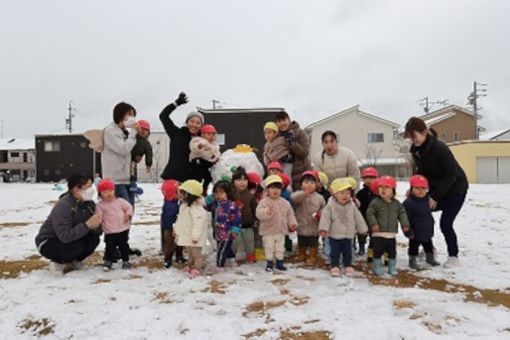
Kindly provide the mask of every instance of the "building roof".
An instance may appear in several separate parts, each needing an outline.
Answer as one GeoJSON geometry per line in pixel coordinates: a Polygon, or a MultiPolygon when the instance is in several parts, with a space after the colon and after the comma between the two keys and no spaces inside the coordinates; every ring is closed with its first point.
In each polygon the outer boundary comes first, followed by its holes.
{"type": "Polygon", "coordinates": [[[391,126],[394,128],[398,128],[400,125],[396,123],[380,117],[363,111],[359,109],[359,105],[354,106],[327,117],[319,120],[307,126],[304,130],[310,130],[317,126],[339,117],[348,113],[355,112],[360,115],[380,122],[391,126]]]}
{"type": "Polygon", "coordinates": [[[488,132],[483,134],[479,137],[481,141],[482,140],[487,141],[494,140],[500,136],[510,132],[510,128],[505,128],[507,129],[502,129],[488,132]]]}
{"type": "Polygon", "coordinates": [[[270,113],[285,112],[285,108],[279,108],[275,107],[271,108],[229,108],[211,109],[207,109],[199,107],[197,107],[197,111],[204,114],[225,113],[239,114],[240,113],[270,113]]]}
{"type": "Polygon", "coordinates": [[[424,115],[420,116],[421,119],[426,120],[436,116],[444,114],[452,111],[453,110],[459,111],[469,115],[472,116],[474,115],[473,112],[457,105],[452,104],[424,115]]]}
{"type": "Polygon", "coordinates": [[[1,138],[0,141],[0,150],[6,151],[25,150],[34,150],[35,148],[35,143],[34,139],[29,139],[9,138],[1,138]]]}
{"type": "Polygon", "coordinates": [[[505,144],[509,143],[510,145],[510,140],[499,140],[501,141],[493,140],[464,140],[455,142],[447,143],[445,144],[449,146],[454,146],[464,144],[505,144]]]}
{"type": "Polygon", "coordinates": [[[456,113],[454,112],[448,112],[427,119],[423,119],[426,124],[429,127],[433,125],[443,121],[456,115],[456,113]]]}

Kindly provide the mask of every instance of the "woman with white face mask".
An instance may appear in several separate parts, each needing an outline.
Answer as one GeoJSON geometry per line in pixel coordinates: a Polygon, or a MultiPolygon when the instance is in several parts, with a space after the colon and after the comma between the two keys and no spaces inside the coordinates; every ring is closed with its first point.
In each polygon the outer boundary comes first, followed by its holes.
{"type": "Polygon", "coordinates": [[[82,261],[94,252],[99,243],[99,236],[102,232],[100,226],[101,216],[95,214],[95,205],[94,200],[97,196],[91,177],[79,174],[74,174],[68,180],[68,191],[62,195],[41,227],[35,241],[38,250],[42,256],[51,260],[50,269],[56,272],[64,272],[75,269],[79,269],[83,266],[82,261]]]}
{"type": "Polygon", "coordinates": [[[113,122],[104,129],[103,139],[103,150],[101,154],[102,177],[111,179],[115,184],[115,192],[117,196],[126,200],[134,207],[134,192],[130,191],[130,181],[131,151],[136,143],[136,136],[138,132],[138,126],[135,119],[136,111],[134,107],[128,103],[122,102],[114,106],[113,115],[113,122]]]}

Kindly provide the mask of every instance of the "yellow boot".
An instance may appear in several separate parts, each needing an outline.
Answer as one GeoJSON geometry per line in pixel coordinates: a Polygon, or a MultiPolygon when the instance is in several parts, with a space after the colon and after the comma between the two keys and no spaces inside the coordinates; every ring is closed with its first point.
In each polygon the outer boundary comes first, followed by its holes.
{"type": "Polygon", "coordinates": [[[310,250],[310,254],[308,257],[306,261],[306,265],[309,266],[315,266],[317,262],[318,247],[311,247],[310,250]]]}
{"type": "Polygon", "coordinates": [[[299,247],[298,250],[298,256],[296,258],[296,262],[305,262],[306,258],[306,252],[307,248],[303,247],[299,247]]]}

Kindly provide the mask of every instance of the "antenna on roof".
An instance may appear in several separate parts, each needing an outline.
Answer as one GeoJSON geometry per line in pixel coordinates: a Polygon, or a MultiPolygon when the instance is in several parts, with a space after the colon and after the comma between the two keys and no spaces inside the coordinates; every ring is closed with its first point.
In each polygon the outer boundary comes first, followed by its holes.
{"type": "Polygon", "coordinates": [[[428,96],[419,100],[421,106],[423,106],[423,109],[425,113],[426,114],[430,113],[430,110],[436,105],[440,105],[444,107],[448,105],[448,99],[432,101],[433,102],[429,102],[429,98],[428,96]]]}
{"type": "Polygon", "coordinates": [[[73,100],[69,101],[68,111],[69,113],[68,118],[65,119],[66,127],[69,131],[69,133],[72,133],[72,119],[75,118],[75,114],[72,112],[77,110],[76,109],[72,107],[72,106],[73,100]]]}

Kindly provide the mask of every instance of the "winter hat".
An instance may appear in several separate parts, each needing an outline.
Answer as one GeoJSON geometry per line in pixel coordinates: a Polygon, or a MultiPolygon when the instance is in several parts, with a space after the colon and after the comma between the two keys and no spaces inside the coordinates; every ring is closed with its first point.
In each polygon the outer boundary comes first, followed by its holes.
{"type": "Polygon", "coordinates": [[[161,189],[166,201],[172,201],[176,199],[179,185],[179,182],[175,180],[169,179],[171,180],[165,180],[162,185],[161,189]]]}
{"type": "Polygon", "coordinates": [[[279,184],[283,184],[282,179],[279,175],[271,175],[267,177],[264,182],[265,186],[268,187],[272,184],[279,183],[279,184]]]}
{"type": "Polygon", "coordinates": [[[113,181],[112,181],[108,178],[104,178],[106,179],[103,179],[98,183],[97,188],[98,192],[101,193],[105,191],[112,190],[116,189],[115,188],[115,185],[113,181]]]}
{"type": "Polygon", "coordinates": [[[274,131],[277,132],[279,131],[278,127],[275,122],[270,121],[270,122],[265,123],[263,130],[264,128],[264,130],[269,129],[274,131]]]}
{"type": "Polygon", "coordinates": [[[339,192],[347,189],[352,188],[350,183],[344,178],[339,178],[337,179],[336,179],[331,183],[330,188],[331,192],[333,195],[339,192]]]}
{"type": "Polygon", "coordinates": [[[150,123],[146,120],[140,120],[137,122],[139,127],[147,130],[150,132],[150,123]]]}
{"type": "Polygon", "coordinates": [[[278,170],[283,171],[283,170],[282,166],[280,162],[273,162],[269,163],[267,167],[268,171],[274,169],[278,170]]]}
{"type": "Polygon", "coordinates": [[[326,173],[322,172],[323,171],[318,171],[318,175],[321,183],[323,186],[327,187],[329,183],[329,179],[326,173]]]}
{"type": "Polygon", "coordinates": [[[369,177],[378,177],[378,172],[376,168],[372,167],[368,167],[364,169],[363,168],[362,177],[362,178],[369,177]]]}
{"type": "Polygon", "coordinates": [[[200,130],[201,135],[202,134],[207,133],[215,133],[217,132],[214,126],[210,124],[204,124],[200,130]]]}
{"type": "Polygon", "coordinates": [[[411,187],[416,187],[429,188],[429,184],[427,178],[421,175],[412,175],[414,176],[410,177],[410,183],[411,187]]]}
{"type": "Polygon", "coordinates": [[[179,190],[185,191],[189,194],[199,197],[202,195],[203,190],[202,186],[199,181],[193,180],[188,180],[184,182],[179,186],[179,190]]]}
{"type": "Polygon", "coordinates": [[[379,178],[376,178],[376,179],[372,181],[370,188],[370,190],[372,193],[377,195],[378,190],[378,186],[379,178]]]}
{"type": "Polygon", "coordinates": [[[282,173],[277,176],[280,176],[282,180],[282,183],[284,187],[285,188],[289,186],[291,182],[291,178],[286,173],[282,173]]]}
{"type": "Polygon", "coordinates": [[[320,180],[318,175],[318,171],[308,170],[304,172],[303,172],[301,176],[301,180],[306,176],[310,176],[314,178],[316,182],[319,182],[320,180]]]}
{"type": "Polygon", "coordinates": [[[200,119],[202,126],[204,123],[204,116],[200,112],[192,111],[194,112],[190,112],[186,117],[186,118],[185,122],[187,123],[191,118],[196,117],[200,119]]]}
{"type": "Polygon", "coordinates": [[[247,172],[248,182],[256,185],[260,185],[261,179],[259,175],[255,172],[247,172]]]}
{"type": "Polygon", "coordinates": [[[383,186],[387,186],[391,188],[396,189],[396,185],[397,186],[395,178],[391,176],[383,176],[379,178],[377,182],[378,183],[378,187],[383,186]]]}
{"type": "Polygon", "coordinates": [[[357,190],[358,186],[358,184],[356,180],[352,177],[346,177],[345,179],[351,186],[353,190],[357,190]]]}

